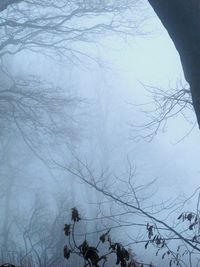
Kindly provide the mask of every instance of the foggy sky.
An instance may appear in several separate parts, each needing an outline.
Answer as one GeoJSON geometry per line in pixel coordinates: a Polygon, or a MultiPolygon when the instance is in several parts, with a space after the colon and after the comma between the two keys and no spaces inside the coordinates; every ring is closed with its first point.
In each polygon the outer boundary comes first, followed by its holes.
{"type": "MultiPolygon", "coordinates": [[[[151,100],[141,83],[163,88],[168,88],[170,84],[175,85],[179,79],[185,82],[178,54],[166,31],[156,17],[153,17],[145,27],[150,31],[146,34],[130,37],[125,41],[117,37],[100,38],[98,42],[102,45],[97,46],[97,50],[88,46],[89,51],[104,62],[103,66],[99,66],[96,62],[91,62],[84,59],[88,65],[80,64],[76,66],[66,62],[56,62],[40,54],[25,52],[15,55],[11,62],[12,70],[16,75],[29,74],[41,75],[44,79],[48,79],[54,84],[65,88],[76,96],[81,97],[85,102],[80,112],[80,142],[74,141],[74,149],[75,153],[93,163],[97,169],[108,168],[110,173],[120,176],[127,170],[127,158],[136,168],[136,180],[139,185],[157,178],[155,185],[156,197],[164,201],[171,198],[175,198],[180,194],[190,195],[199,185],[200,170],[198,154],[200,145],[200,136],[197,125],[189,135],[187,134],[192,126],[182,118],[174,118],[169,121],[165,133],[159,132],[150,143],[143,140],[136,142],[132,139],[135,134],[131,124],[135,122],[140,123],[145,118],[137,104],[142,104],[151,100]]],[[[79,203],[84,199],[86,204],[97,201],[94,192],[89,195],[84,185],[78,184],[67,175],[62,172],[51,170],[51,174],[42,163],[30,152],[25,150],[23,154],[28,155],[26,159],[28,163],[23,166],[27,179],[22,181],[23,187],[39,188],[44,195],[55,194],[55,183],[58,188],[63,188],[63,183],[69,191],[74,202],[79,203]],[[35,180],[31,179],[34,171],[35,180]]],[[[70,157],[67,147],[63,145],[56,148],[56,158],[70,157]]],[[[19,204],[29,199],[30,195],[25,189],[19,197],[19,204]]]]}

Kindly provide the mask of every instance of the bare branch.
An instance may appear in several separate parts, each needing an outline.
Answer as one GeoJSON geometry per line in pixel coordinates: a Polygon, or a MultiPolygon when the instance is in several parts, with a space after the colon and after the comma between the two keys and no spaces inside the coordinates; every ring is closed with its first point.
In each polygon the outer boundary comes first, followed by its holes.
{"type": "Polygon", "coordinates": [[[144,114],[147,121],[138,125],[134,122],[130,124],[133,130],[133,138],[137,140],[140,139],[144,139],[150,141],[156,136],[159,131],[163,131],[164,133],[168,121],[176,117],[181,116],[188,122],[192,125],[192,130],[197,123],[190,119],[189,118],[190,113],[194,111],[191,96],[190,90],[187,85],[184,86],[180,81],[175,88],[171,88],[167,90],[166,89],[158,88],[153,86],[149,86],[143,85],[145,89],[150,95],[151,101],[146,104],[136,105],[144,114]]]}

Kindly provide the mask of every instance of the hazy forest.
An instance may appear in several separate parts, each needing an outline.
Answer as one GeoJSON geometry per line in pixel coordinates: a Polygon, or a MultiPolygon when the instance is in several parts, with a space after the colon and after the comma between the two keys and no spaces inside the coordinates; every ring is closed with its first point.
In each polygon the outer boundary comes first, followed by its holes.
{"type": "Polygon", "coordinates": [[[0,0],[0,267],[168,267],[200,267],[200,168],[198,152],[200,145],[200,0],[0,0]]]}

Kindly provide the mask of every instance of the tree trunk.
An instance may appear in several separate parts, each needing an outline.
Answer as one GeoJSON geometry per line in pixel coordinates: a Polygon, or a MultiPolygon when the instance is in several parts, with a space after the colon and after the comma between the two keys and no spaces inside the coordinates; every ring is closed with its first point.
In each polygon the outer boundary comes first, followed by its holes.
{"type": "Polygon", "coordinates": [[[168,32],[175,46],[178,51],[180,56],[185,77],[190,86],[192,97],[193,105],[196,115],[199,126],[200,128],[200,1],[198,0],[148,0],[150,4],[160,19],[164,26],[168,32]]]}

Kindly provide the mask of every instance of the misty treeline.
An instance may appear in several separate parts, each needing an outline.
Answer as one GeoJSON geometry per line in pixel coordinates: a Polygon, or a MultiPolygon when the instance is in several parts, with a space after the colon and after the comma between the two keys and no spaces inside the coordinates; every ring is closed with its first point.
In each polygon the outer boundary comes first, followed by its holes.
{"type": "MultiPolygon", "coordinates": [[[[148,181],[150,177],[139,180],[133,159],[123,159],[124,154],[123,147],[130,147],[123,135],[125,131],[120,123],[126,114],[120,114],[120,118],[116,117],[117,108],[109,115],[114,106],[112,102],[114,95],[109,95],[109,85],[102,83],[104,72],[113,80],[110,65],[101,49],[109,43],[121,42],[137,36],[148,36],[148,29],[145,25],[152,16],[152,11],[145,1],[133,0],[68,0],[0,0],[0,123],[1,127],[0,138],[0,264],[12,264],[16,266],[113,266],[118,265],[122,267],[131,266],[199,266],[199,233],[200,229],[199,206],[200,199],[198,190],[189,197],[171,199],[164,202],[155,195],[156,180],[148,181]],[[79,211],[81,220],[73,219],[69,225],[72,208],[79,211]],[[188,206],[192,199],[195,204],[188,206]]],[[[142,138],[152,139],[167,120],[178,113],[187,112],[187,108],[193,111],[193,104],[190,88],[180,85],[174,90],[164,90],[154,87],[150,87],[157,113],[153,113],[152,119],[146,124],[142,122],[142,129],[146,131],[142,138]]]]}

